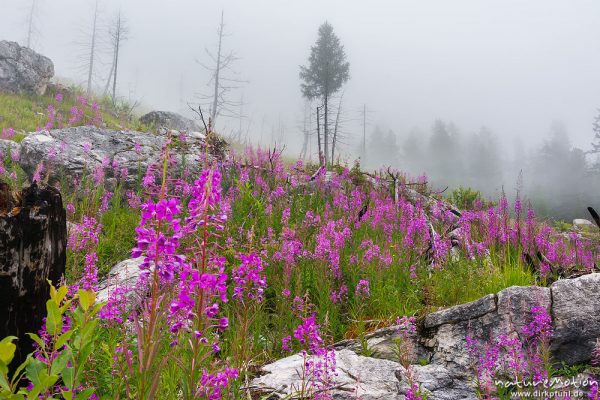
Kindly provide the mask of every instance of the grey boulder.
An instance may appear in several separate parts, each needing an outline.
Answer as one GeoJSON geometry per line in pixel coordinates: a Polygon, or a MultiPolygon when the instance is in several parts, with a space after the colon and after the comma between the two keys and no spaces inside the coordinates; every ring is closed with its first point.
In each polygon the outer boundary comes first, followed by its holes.
{"type": "Polygon", "coordinates": [[[45,93],[48,84],[54,73],[54,66],[51,60],[45,56],[41,55],[26,47],[22,47],[17,42],[0,41],[0,91],[11,93],[22,93],[42,95],[45,93]]]}
{"type": "Polygon", "coordinates": [[[574,364],[589,361],[596,342],[600,337],[600,274],[596,273],[573,279],[559,280],[551,286],[553,302],[554,333],[552,337],[551,348],[556,359],[570,364],[574,364]]]}
{"type": "MultiPolygon", "coordinates": [[[[67,178],[76,179],[92,174],[98,167],[104,166],[108,179],[120,174],[123,169],[127,171],[126,184],[132,183],[140,176],[144,175],[149,164],[160,165],[163,155],[163,148],[167,140],[166,136],[134,131],[118,131],[89,126],[76,127],[31,133],[21,143],[21,155],[20,165],[31,178],[39,165],[43,164],[51,179],[57,179],[63,172],[67,178]]],[[[201,167],[199,156],[205,153],[205,141],[201,139],[187,138],[185,144],[173,144],[169,152],[171,159],[175,164],[172,168],[194,171],[201,167]]]]}
{"type": "Polygon", "coordinates": [[[154,126],[158,128],[172,129],[173,130],[191,132],[199,132],[203,130],[195,121],[176,113],[165,111],[153,111],[143,115],[140,119],[140,121],[145,124],[154,126]]]}

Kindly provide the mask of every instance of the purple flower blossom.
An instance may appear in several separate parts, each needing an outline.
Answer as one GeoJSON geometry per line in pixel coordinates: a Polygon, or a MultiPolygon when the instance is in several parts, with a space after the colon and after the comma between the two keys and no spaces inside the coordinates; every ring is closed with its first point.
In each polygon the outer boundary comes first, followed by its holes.
{"type": "Polygon", "coordinates": [[[232,276],[234,284],[233,297],[243,303],[247,299],[258,302],[263,301],[264,291],[267,286],[265,277],[263,273],[264,269],[262,259],[254,253],[248,255],[240,254],[241,264],[232,271],[232,276]]]}
{"type": "Polygon", "coordinates": [[[355,296],[360,299],[364,299],[370,297],[370,284],[368,280],[360,280],[357,285],[355,291],[355,296]]]}

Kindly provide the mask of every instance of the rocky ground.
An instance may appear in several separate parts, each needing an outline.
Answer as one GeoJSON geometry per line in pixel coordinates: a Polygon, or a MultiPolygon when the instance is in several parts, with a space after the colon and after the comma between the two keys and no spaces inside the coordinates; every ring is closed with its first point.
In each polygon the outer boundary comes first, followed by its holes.
{"type": "MultiPolygon", "coordinates": [[[[563,361],[570,365],[588,362],[597,337],[600,333],[600,274],[596,273],[574,279],[560,280],[548,288],[532,286],[526,287],[511,287],[472,302],[445,309],[426,315],[413,339],[418,360],[427,365],[416,364],[412,366],[417,381],[432,400],[459,399],[477,399],[474,386],[477,364],[468,354],[466,336],[485,344],[498,334],[521,335],[521,328],[531,320],[531,307],[537,304],[547,308],[553,318],[554,333],[551,343],[552,354],[556,362],[563,361]]],[[[363,345],[354,339],[336,344],[337,374],[334,393],[336,399],[403,399],[408,389],[406,370],[398,361],[395,350],[400,327],[394,326],[374,332],[366,337],[370,358],[360,355],[363,345]]],[[[296,354],[262,367],[260,376],[252,381],[252,389],[261,394],[270,394],[271,398],[280,398],[291,395],[301,387],[300,375],[304,358],[296,354]]]]}

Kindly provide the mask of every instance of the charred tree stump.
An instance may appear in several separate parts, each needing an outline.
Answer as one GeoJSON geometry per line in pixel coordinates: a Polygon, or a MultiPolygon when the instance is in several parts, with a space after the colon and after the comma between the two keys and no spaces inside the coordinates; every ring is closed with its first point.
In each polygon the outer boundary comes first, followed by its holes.
{"type": "Polygon", "coordinates": [[[7,184],[0,182],[0,339],[10,335],[18,337],[17,352],[11,365],[13,369],[21,363],[32,350],[33,342],[26,334],[30,332],[37,333],[46,315],[45,303],[49,298],[49,279],[57,286],[65,271],[67,234],[66,223],[66,212],[63,206],[60,192],[52,187],[39,188],[35,182],[19,194],[13,196],[7,184]]]}

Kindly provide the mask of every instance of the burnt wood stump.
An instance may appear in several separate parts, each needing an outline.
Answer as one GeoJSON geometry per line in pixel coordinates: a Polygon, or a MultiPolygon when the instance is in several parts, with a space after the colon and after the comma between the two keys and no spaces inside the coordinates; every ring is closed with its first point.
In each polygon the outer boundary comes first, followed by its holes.
{"type": "Polygon", "coordinates": [[[33,342],[26,334],[30,332],[37,333],[41,327],[46,314],[46,302],[49,298],[49,280],[57,286],[65,273],[67,235],[66,212],[63,206],[60,192],[52,187],[39,188],[35,182],[31,186],[16,194],[11,193],[8,185],[0,180],[0,339],[10,335],[18,337],[17,352],[11,365],[13,369],[20,364],[33,349],[33,342]]]}

